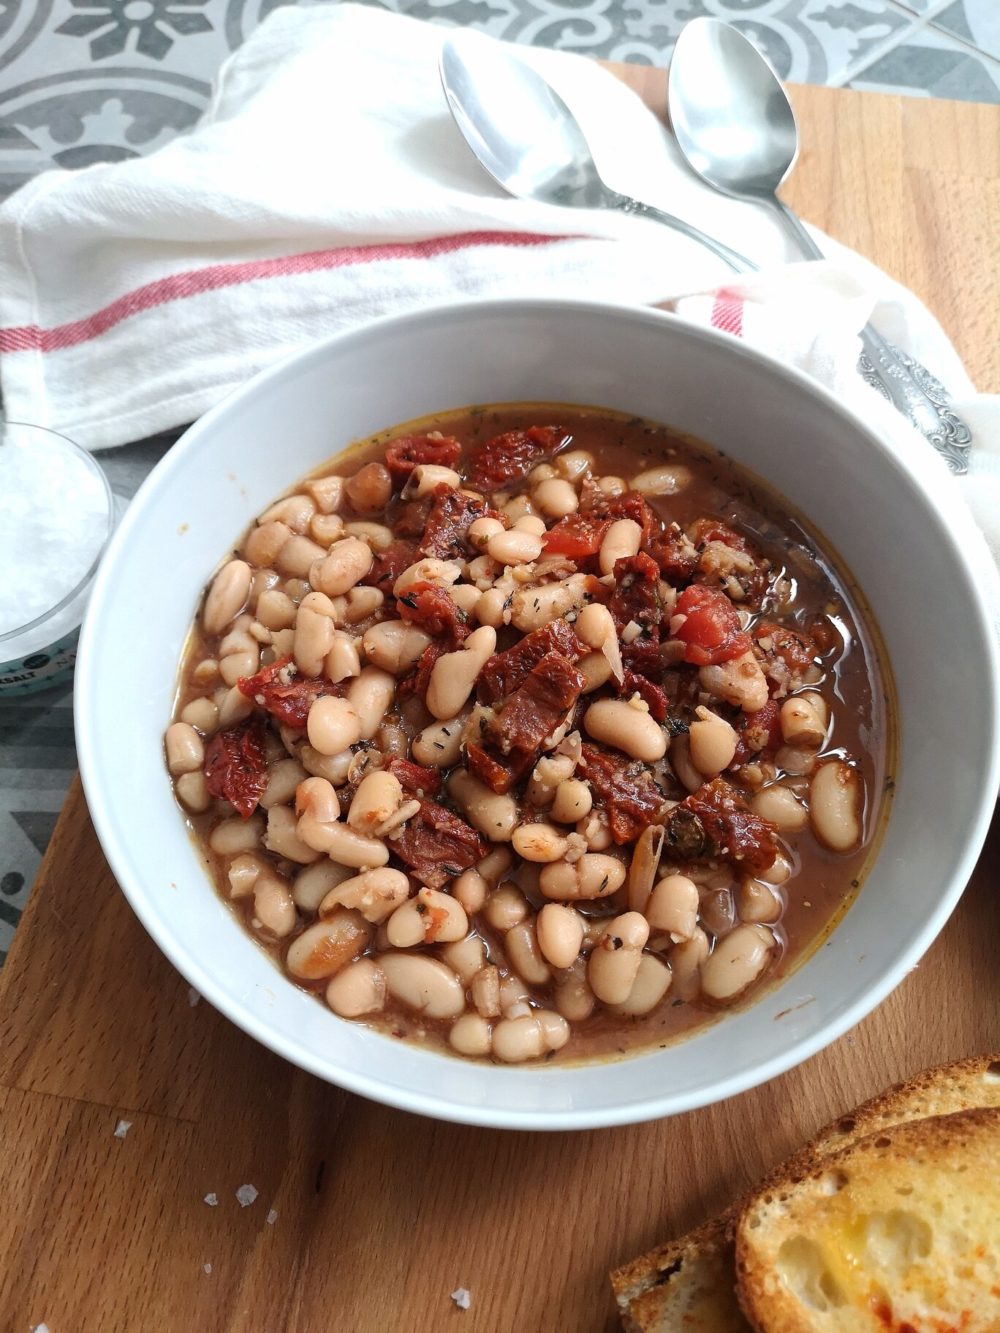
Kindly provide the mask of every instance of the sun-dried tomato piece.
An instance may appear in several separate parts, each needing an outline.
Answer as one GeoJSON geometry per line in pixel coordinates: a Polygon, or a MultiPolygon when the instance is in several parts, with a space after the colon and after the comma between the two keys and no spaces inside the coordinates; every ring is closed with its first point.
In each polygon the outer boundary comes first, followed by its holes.
{"type": "Polygon", "coordinates": [[[427,582],[418,582],[407,589],[397,600],[397,611],[402,619],[419,627],[435,640],[444,643],[447,650],[455,650],[470,633],[466,613],[462,611],[444,588],[427,582]]]}
{"type": "Polygon", "coordinates": [[[773,753],[781,743],[780,718],[780,704],[774,699],[769,699],[760,710],[752,713],[742,713],[737,725],[738,741],[733,763],[739,765],[747,763],[765,752],[773,753]]]}
{"type": "Polygon", "coordinates": [[[466,482],[471,488],[483,491],[495,490],[514,480],[521,481],[531,467],[544,458],[552,456],[568,443],[571,437],[559,426],[534,426],[524,430],[511,430],[487,440],[474,451],[467,465],[466,482]]]}
{"type": "Polygon", "coordinates": [[[759,646],[768,654],[772,653],[781,658],[792,672],[799,675],[810,666],[818,655],[818,648],[812,636],[803,631],[797,630],[771,622],[761,621],[754,628],[754,637],[759,646]]]}
{"type": "Polygon", "coordinates": [[[438,770],[417,764],[407,759],[395,757],[385,766],[387,772],[396,777],[407,796],[427,797],[437,795],[441,787],[441,775],[438,770]]]}
{"type": "Polygon", "coordinates": [[[390,596],[396,579],[412,564],[419,558],[415,542],[403,539],[394,540],[384,551],[375,552],[370,572],[360,581],[364,585],[376,587],[386,596],[390,596]]]}
{"type": "Polygon", "coordinates": [[[685,644],[685,660],[697,666],[714,665],[728,661],[749,651],[751,644],[750,636],[742,630],[740,616],[727,596],[719,590],[695,583],[679,595],[675,610],[686,618],[676,631],[677,638],[685,644]]]}
{"type": "Polygon", "coordinates": [[[400,683],[399,692],[403,696],[414,695],[425,701],[431,674],[438,659],[448,649],[441,643],[431,643],[422,653],[417,663],[415,671],[412,675],[407,677],[400,683]]]}
{"type": "Polygon", "coordinates": [[[299,676],[290,656],[285,656],[258,671],[253,677],[240,677],[236,683],[240,691],[285,726],[293,730],[305,731],[309,711],[315,699],[328,695],[343,695],[344,688],[325,679],[299,676]]]}
{"type": "Polygon", "coordinates": [[[395,489],[399,489],[406,481],[415,467],[420,464],[431,464],[453,468],[460,458],[462,445],[452,437],[435,437],[425,434],[415,434],[397,438],[387,445],[385,453],[385,465],[391,474],[395,489]]]}
{"type": "Polygon", "coordinates": [[[655,561],[641,550],[636,556],[619,559],[614,566],[615,588],[608,605],[620,633],[631,622],[639,623],[647,639],[659,639],[663,608],[659,590],[660,571],[655,561]]]}
{"type": "Polygon", "coordinates": [[[466,746],[466,761],[469,772],[497,794],[506,794],[523,778],[534,762],[535,755],[533,751],[514,751],[506,756],[489,746],[473,743],[466,746]]]}
{"type": "Polygon", "coordinates": [[[422,800],[420,810],[389,838],[392,851],[409,867],[416,878],[429,887],[439,888],[482,859],[486,855],[487,844],[472,827],[446,808],[429,800],[422,800]]]}
{"type": "Polygon", "coordinates": [[[428,498],[403,502],[398,499],[393,501],[387,513],[386,522],[396,538],[404,539],[413,543],[415,548],[419,543],[423,535],[432,501],[428,498]]]}
{"type": "Polygon", "coordinates": [[[649,553],[656,562],[664,577],[674,586],[688,582],[694,574],[698,566],[699,554],[697,548],[687,535],[675,523],[670,525],[650,543],[649,553]]]}
{"type": "Polygon", "coordinates": [[[496,653],[488,659],[479,675],[477,683],[477,698],[482,703],[494,703],[518,690],[535,666],[550,652],[556,652],[575,663],[583,651],[582,646],[570,625],[564,620],[556,620],[526,635],[509,649],[496,653]]]}
{"type": "Polygon", "coordinates": [[[535,665],[520,687],[505,699],[486,728],[486,737],[504,756],[516,751],[535,752],[565,718],[580,696],[586,681],[569,659],[556,652],[549,652],[535,665]]]}
{"type": "Polygon", "coordinates": [[[563,555],[577,563],[597,554],[612,520],[599,518],[578,512],[564,517],[544,534],[543,541],[547,553],[563,555]]]}
{"type": "Polygon", "coordinates": [[[265,749],[265,722],[258,713],[236,725],[216,733],[207,742],[203,768],[208,792],[213,796],[227,800],[246,821],[252,815],[268,783],[265,749]]]}
{"type": "Polygon", "coordinates": [[[670,812],[667,822],[667,845],[684,859],[695,860],[720,858],[730,861],[741,871],[753,876],[765,871],[774,863],[779,851],[776,826],[753,813],[735,787],[718,776],[690,795],[670,812]]]}
{"type": "Polygon", "coordinates": [[[662,522],[639,492],[629,491],[617,496],[609,496],[595,486],[584,488],[581,493],[581,511],[594,518],[614,521],[629,519],[637,523],[641,530],[640,549],[645,550],[662,529],[662,522]]]}
{"type": "Polygon", "coordinates": [[[621,644],[620,649],[623,665],[628,670],[659,685],[668,663],[666,659],[666,645],[642,639],[638,639],[629,644],[621,644]]]}
{"type": "Polygon", "coordinates": [[[629,697],[636,692],[646,704],[653,719],[662,724],[665,720],[668,712],[668,698],[663,689],[645,676],[626,668],[620,692],[623,697],[629,697]]]}
{"type": "Polygon", "coordinates": [[[489,515],[509,527],[509,520],[503,515],[489,507],[485,502],[441,484],[435,489],[433,501],[426,520],[420,552],[424,556],[448,560],[466,558],[466,534],[473,521],[489,515]]]}
{"type": "Polygon", "coordinates": [[[665,798],[651,776],[646,765],[600,747],[584,743],[577,773],[588,781],[599,804],[604,808],[614,841],[620,845],[632,841],[649,825],[664,822],[665,798]]]}

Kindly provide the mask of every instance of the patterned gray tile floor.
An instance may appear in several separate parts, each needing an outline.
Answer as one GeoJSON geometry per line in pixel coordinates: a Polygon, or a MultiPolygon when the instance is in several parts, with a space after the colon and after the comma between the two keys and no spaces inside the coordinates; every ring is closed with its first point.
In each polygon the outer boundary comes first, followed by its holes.
{"type": "MultiPolygon", "coordinates": [[[[208,102],[212,78],[222,61],[282,0],[0,0],[0,198],[42,170],[146,154],[192,125],[208,102]]],[[[385,0],[385,7],[438,22],[476,27],[500,38],[623,60],[666,65],[679,29],[692,17],[710,13],[734,22],[765,51],[783,79],[1000,103],[1000,0],[385,0]]],[[[75,768],[70,691],[64,690],[0,705],[0,959],[2,963],[75,768]]],[[[154,440],[117,451],[106,462],[115,490],[130,495],[166,446],[154,440]]]]}

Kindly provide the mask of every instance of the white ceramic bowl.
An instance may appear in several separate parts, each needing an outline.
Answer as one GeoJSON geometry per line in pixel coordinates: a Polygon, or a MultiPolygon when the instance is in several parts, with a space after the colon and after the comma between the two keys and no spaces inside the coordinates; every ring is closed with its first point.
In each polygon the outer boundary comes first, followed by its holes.
{"type": "Polygon", "coordinates": [[[552,301],[507,301],[458,305],[381,321],[326,341],[259,376],[204,417],[172,449],[140,490],[112,543],[92,595],[77,665],[76,713],[79,759],[91,813],[108,860],[130,903],[158,945],[202,995],[254,1037],[307,1070],[366,1096],[417,1112],[470,1123],[526,1129],[575,1129],[631,1122],[689,1110],[743,1091],[804,1060],[856,1023],[886,996],[926,950],[954,907],[977,858],[991,816],[998,771],[998,668],[990,620],[966,546],[968,521],[927,451],[902,458],[808,379],[731,339],[655,311],[552,301]],[[511,1068],[481,1066],[406,1045],[342,1020],[285,980],[229,913],[206,878],[173,799],[160,751],[186,635],[206,576],[259,510],[303,474],[352,441],[425,414],[468,404],[533,400],[607,406],[658,420],[705,439],[770,480],[813,520],[853,570],[880,624],[898,684],[901,751],[894,808],[876,866],[828,944],[763,999],[678,1044],[611,1064],[511,1068]]]}

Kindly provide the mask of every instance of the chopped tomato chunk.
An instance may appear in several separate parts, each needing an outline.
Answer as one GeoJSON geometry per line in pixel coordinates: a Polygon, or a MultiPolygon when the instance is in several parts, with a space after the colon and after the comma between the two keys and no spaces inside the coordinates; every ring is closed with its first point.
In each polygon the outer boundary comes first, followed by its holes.
{"type": "Polygon", "coordinates": [[[597,554],[612,520],[596,518],[592,515],[574,513],[563,518],[546,533],[543,539],[546,551],[551,554],[563,555],[574,561],[581,561],[597,554]]]}
{"type": "Polygon", "coordinates": [[[343,695],[343,688],[325,679],[298,676],[290,656],[285,656],[263,668],[252,677],[240,677],[237,682],[239,690],[284,725],[294,730],[305,731],[309,711],[313,702],[322,695],[343,695]]]}
{"type": "Polygon", "coordinates": [[[433,437],[424,433],[397,438],[386,447],[385,464],[389,471],[396,490],[405,483],[415,466],[422,464],[431,464],[453,468],[460,458],[462,445],[451,437],[433,437]]]}
{"type": "Polygon", "coordinates": [[[420,582],[411,586],[397,600],[397,609],[401,618],[418,626],[436,640],[446,640],[450,651],[459,646],[470,633],[466,616],[443,587],[425,582],[420,582]]]}
{"type": "Polygon", "coordinates": [[[498,489],[510,482],[523,480],[528,470],[541,459],[553,455],[569,441],[569,434],[560,427],[550,426],[534,426],[524,430],[511,430],[484,442],[471,456],[466,475],[466,482],[473,489],[487,491],[498,489]]]}
{"type": "Polygon", "coordinates": [[[242,723],[218,732],[207,743],[204,761],[204,771],[207,789],[211,795],[228,800],[245,820],[252,815],[268,783],[264,744],[265,724],[261,715],[254,715],[242,723]]]}
{"type": "Polygon", "coordinates": [[[687,617],[677,630],[677,636],[685,645],[685,661],[698,666],[713,665],[728,661],[750,650],[751,638],[742,630],[739,614],[725,594],[718,590],[694,584],[681,593],[676,605],[676,613],[687,617]]]}

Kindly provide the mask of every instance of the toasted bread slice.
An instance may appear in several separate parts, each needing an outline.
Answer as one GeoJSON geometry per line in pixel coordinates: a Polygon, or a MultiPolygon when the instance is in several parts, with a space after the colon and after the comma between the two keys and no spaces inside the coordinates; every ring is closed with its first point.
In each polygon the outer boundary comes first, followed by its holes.
{"type": "Polygon", "coordinates": [[[766,1186],[743,1210],[735,1233],[739,1300],[753,1327],[771,1333],[884,1333],[888,1330],[962,1329],[964,1333],[996,1333],[1000,1326],[1000,1108],[993,1107],[925,1118],[878,1131],[818,1161],[801,1179],[766,1186]]]}
{"type": "Polygon", "coordinates": [[[612,1282],[624,1327],[631,1333],[645,1333],[659,1330],[669,1333],[745,1333],[750,1328],[740,1310],[735,1293],[735,1253],[732,1233],[737,1213],[732,1209],[674,1241],[669,1242],[612,1274],[612,1282]]]}
{"type": "MultiPolygon", "coordinates": [[[[681,1237],[656,1248],[612,1273],[611,1280],[623,1325],[632,1333],[673,1333],[676,1328],[688,1333],[744,1333],[748,1325],[735,1306],[735,1249],[731,1236],[741,1204],[735,1203],[726,1213],[681,1237]],[[701,1300],[700,1323],[681,1321],[697,1300],[701,1300]],[[715,1304],[702,1295],[709,1281],[715,1282],[715,1304]]],[[[856,1110],[823,1127],[810,1143],[768,1178],[773,1184],[805,1174],[825,1154],[842,1149],[874,1132],[926,1116],[948,1114],[976,1107],[1000,1106],[1000,1057],[986,1054],[925,1071],[862,1104],[856,1110]]]]}

